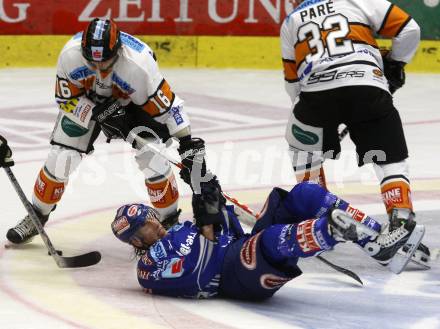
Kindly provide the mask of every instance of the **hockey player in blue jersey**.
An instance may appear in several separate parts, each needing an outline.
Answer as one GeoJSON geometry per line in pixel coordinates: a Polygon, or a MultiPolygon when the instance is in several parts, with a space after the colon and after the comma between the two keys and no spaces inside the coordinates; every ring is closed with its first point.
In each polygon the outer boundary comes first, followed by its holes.
{"type": "Polygon", "coordinates": [[[210,181],[201,183],[199,194],[193,193],[192,204],[195,222],[187,221],[174,225],[167,231],[158,220],[159,215],[153,208],[142,204],[130,204],[120,207],[111,226],[116,237],[122,241],[131,244],[139,257],[137,274],[140,285],[149,293],[169,296],[193,298],[207,298],[219,295],[229,298],[259,300],[270,297],[286,283],[302,273],[297,264],[299,258],[312,257],[332,248],[340,242],[352,241],[383,265],[395,266],[391,269],[397,273],[403,269],[423,236],[424,227],[409,220],[390,233],[381,234],[381,225],[375,220],[314,183],[306,182],[298,184],[290,192],[275,187],[268,198],[259,218],[250,234],[245,234],[234,211],[234,206],[226,205],[217,179],[213,177],[210,181]],[[411,246],[404,262],[395,262],[397,250],[410,242],[411,246]]]}

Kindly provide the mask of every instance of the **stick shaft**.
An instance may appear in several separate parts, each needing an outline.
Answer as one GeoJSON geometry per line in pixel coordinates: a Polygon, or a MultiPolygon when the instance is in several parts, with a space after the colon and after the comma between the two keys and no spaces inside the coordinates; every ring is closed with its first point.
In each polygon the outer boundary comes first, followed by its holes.
{"type": "Polygon", "coordinates": [[[26,210],[49,252],[59,267],[62,267],[62,259],[61,259],[44,229],[34,209],[28,200],[19,183],[12,171],[10,167],[5,167],[4,169],[7,175],[19,197],[22,203],[26,210]]]}

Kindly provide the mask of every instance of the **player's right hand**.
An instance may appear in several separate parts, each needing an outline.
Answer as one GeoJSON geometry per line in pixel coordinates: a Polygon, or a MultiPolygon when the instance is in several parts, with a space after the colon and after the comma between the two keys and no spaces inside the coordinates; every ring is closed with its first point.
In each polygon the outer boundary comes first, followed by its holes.
{"type": "Polygon", "coordinates": [[[131,120],[128,119],[128,113],[119,101],[111,98],[108,99],[108,100],[101,104],[96,105],[93,110],[93,114],[92,119],[96,120],[100,124],[101,128],[106,136],[110,139],[116,139],[121,138],[125,140],[130,132],[130,124],[131,120]]]}
{"type": "Polygon", "coordinates": [[[225,206],[226,200],[223,196],[221,192],[221,188],[218,181],[216,176],[213,176],[212,179],[207,182],[201,182],[201,194],[193,194],[192,200],[192,204],[195,222],[198,227],[202,227],[208,225],[214,224],[215,225],[220,225],[224,219],[221,215],[221,209],[225,206]]]}
{"type": "Polygon", "coordinates": [[[397,90],[402,87],[405,83],[406,76],[405,74],[404,67],[406,63],[399,61],[392,60],[388,57],[383,57],[384,71],[385,76],[388,80],[390,93],[393,94],[397,90]]]}
{"type": "Polygon", "coordinates": [[[0,135],[0,167],[10,167],[14,165],[14,162],[12,158],[12,152],[10,148],[7,143],[7,141],[4,137],[0,135]]]}

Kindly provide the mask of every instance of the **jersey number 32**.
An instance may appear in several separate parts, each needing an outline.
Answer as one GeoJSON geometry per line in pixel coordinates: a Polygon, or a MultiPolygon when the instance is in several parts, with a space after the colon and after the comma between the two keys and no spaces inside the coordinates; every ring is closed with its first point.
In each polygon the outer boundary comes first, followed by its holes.
{"type": "Polygon", "coordinates": [[[328,56],[334,56],[343,55],[354,52],[353,43],[345,37],[350,33],[349,23],[347,18],[341,14],[336,14],[326,17],[322,23],[322,28],[316,22],[309,22],[298,29],[298,38],[299,42],[307,41],[311,52],[305,58],[308,63],[321,58],[325,53],[326,48],[328,52],[328,56]]]}

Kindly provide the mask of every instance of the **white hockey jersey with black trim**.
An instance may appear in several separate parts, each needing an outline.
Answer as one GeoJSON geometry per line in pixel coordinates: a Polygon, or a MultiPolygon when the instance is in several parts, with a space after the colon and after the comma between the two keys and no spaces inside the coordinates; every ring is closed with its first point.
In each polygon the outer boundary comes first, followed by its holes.
{"type": "Polygon", "coordinates": [[[282,25],[280,34],[286,89],[293,102],[300,91],[308,92],[332,89],[344,86],[363,85],[375,86],[388,91],[388,83],[383,74],[383,64],[378,45],[374,37],[376,33],[382,36],[392,38],[393,42],[390,55],[392,59],[408,63],[414,55],[420,40],[420,27],[407,13],[388,1],[384,0],[306,0],[291,13],[287,16],[282,25]]]}

